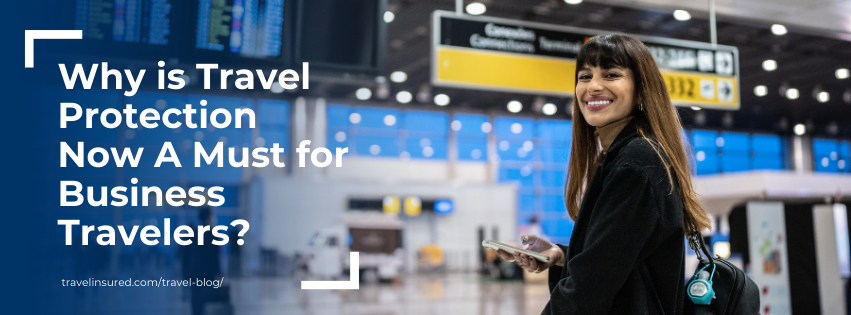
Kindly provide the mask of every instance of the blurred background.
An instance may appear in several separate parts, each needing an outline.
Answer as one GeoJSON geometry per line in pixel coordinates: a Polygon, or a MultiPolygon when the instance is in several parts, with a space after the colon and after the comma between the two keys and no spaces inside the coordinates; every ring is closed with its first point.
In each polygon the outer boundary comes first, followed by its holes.
{"type": "MultiPolygon", "coordinates": [[[[832,0],[669,1],[515,0],[499,1],[329,0],[70,0],[53,3],[41,14],[45,29],[82,29],[84,40],[41,40],[36,45],[36,66],[45,79],[27,89],[34,108],[50,124],[37,136],[50,160],[49,179],[76,180],[87,186],[143,186],[224,186],[225,204],[209,211],[194,207],[148,206],[100,207],[59,207],[53,190],[48,190],[48,213],[37,221],[49,231],[44,264],[54,279],[180,279],[210,275],[225,276],[225,285],[217,291],[182,288],[48,287],[52,305],[74,314],[537,314],[550,296],[543,276],[525,273],[479,245],[485,239],[517,244],[520,234],[538,234],[563,245],[569,242],[573,226],[564,206],[563,192],[571,139],[571,108],[576,50],[587,36],[614,31],[643,36],[663,70],[683,125],[683,137],[692,157],[696,188],[715,226],[703,235],[714,252],[746,270],[762,288],[763,314],[848,314],[849,244],[847,205],[851,199],[851,2],[832,0]],[[74,102],[86,108],[182,109],[187,103],[197,108],[206,99],[208,109],[252,108],[257,114],[257,128],[156,129],[86,128],[80,123],[58,129],[58,102],[74,102]],[[121,245],[82,245],[63,246],[64,228],[52,224],[58,219],[79,219],[83,225],[170,225],[227,224],[238,218],[251,225],[242,237],[234,227],[227,246],[121,245]],[[65,89],[55,63],[92,65],[105,61],[111,69],[147,70],[146,80],[134,97],[109,89],[65,89]],[[194,141],[210,148],[220,141],[228,148],[284,147],[285,168],[192,167],[194,141]],[[302,70],[303,61],[310,64],[309,88],[286,89],[275,82],[271,89],[241,90],[214,69],[209,90],[196,63],[218,63],[219,69],[302,70]],[[58,166],[58,142],[85,141],[87,147],[146,148],[139,168],[58,166]],[[299,167],[295,149],[302,140],[311,140],[310,147],[349,148],[342,167],[299,167]],[[360,252],[360,290],[301,291],[301,280],[348,280],[351,274],[349,256],[352,251],[360,252]],[[155,72],[182,68],[187,86],[177,91],[157,89],[155,72]],[[172,142],[185,167],[151,167],[164,141],[172,142]],[[473,34],[487,40],[465,42],[473,34]]],[[[690,277],[698,258],[689,250],[686,269],[690,277]]]]}

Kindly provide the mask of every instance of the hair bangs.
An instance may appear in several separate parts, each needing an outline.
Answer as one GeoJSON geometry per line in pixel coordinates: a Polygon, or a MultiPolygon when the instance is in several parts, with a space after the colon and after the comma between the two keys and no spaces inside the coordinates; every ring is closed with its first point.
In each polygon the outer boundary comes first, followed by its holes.
{"type": "Polygon", "coordinates": [[[596,36],[591,39],[581,48],[577,58],[577,66],[581,68],[582,66],[599,67],[605,69],[609,69],[618,67],[631,69],[630,57],[625,46],[621,41],[617,34],[608,34],[610,35],[596,36]]]}

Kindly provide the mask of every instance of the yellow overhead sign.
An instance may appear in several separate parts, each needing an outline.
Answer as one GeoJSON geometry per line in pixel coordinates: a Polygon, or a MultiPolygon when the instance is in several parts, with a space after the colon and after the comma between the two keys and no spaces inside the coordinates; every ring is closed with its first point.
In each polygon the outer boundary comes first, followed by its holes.
{"type": "MultiPolygon", "coordinates": [[[[583,43],[592,36],[607,32],[488,17],[461,16],[452,12],[434,11],[433,27],[432,85],[509,92],[565,96],[574,94],[576,63],[575,58],[583,43]]],[[[663,38],[635,36],[645,43],[659,66],[674,104],[684,106],[697,106],[721,109],[738,109],[740,105],[739,94],[738,51],[735,47],[663,38]]]]}
{"type": "Polygon", "coordinates": [[[509,90],[521,89],[532,92],[539,92],[545,94],[555,94],[572,95],[574,90],[576,65],[575,61],[559,59],[550,57],[526,56],[516,54],[447,47],[437,47],[438,81],[474,88],[503,88],[509,90]]]}

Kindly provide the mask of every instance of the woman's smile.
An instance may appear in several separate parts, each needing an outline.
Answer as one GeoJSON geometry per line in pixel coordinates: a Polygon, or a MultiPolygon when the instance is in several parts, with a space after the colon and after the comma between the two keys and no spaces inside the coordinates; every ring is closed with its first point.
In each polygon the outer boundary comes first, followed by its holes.
{"type": "Polygon", "coordinates": [[[585,100],[585,105],[589,111],[595,112],[603,109],[612,103],[612,99],[607,98],[603,97],[593,97],[585,100]]]}

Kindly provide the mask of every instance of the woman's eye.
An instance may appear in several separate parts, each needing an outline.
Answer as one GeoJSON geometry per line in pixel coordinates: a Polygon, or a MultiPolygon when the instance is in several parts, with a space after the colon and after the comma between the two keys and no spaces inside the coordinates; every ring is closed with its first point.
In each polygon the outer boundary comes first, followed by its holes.
{"type": "Polygon", "coordinates": [[[590,80],[591,78],[591,76],[589,75],[580,75],[579,78],[581,80],[590,80]]]}
{"type": "Polygon", "coordinates": [[[621,75],[616,73],[610,73],[605,76],[608,78],[616,78],[621,77],[621,75]]]}

